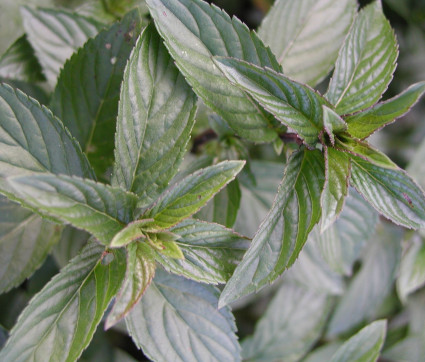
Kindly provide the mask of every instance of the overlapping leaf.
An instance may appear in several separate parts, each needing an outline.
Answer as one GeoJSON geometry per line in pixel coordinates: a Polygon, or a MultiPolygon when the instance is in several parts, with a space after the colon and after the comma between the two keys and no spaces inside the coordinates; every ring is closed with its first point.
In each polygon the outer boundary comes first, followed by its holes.
{"type": "Polygon", "coordinates": [[[356,11],[357,3],[352,0],[304,0],[300,1],[280,0],[275,2],[264,19],[259,29],[259,35],[271,48],[282,65],[286,75],[301,82],[310,84],[313,86],[321,81],[333,67],[342,43],[348,32],[356,11]]]}
{"type": "Polygon", "coordinates": [[[6,345],[0,353],[0,359],[6,361],[50,360],[67,361],[76,361],[90,341],[95,330],[111,300],[117,291],[124,275],[125,268],[122,253],[116,252],[108,258],[102,256],[104,248],[95,243],[91,243],[75,258],[36,295],[20,316],[18,321],[13,329],[6,345]]]}
{"type": "Polygon", "coordinates": [[[222,361],[241,361],[240,349],[235,332],[234,319],[228,308],[217,310],[218,291],[215,287],[201,284],[158,270],[154,280],[139,303],[126,318],[127,328],[135,343],[151,360],[178,361],[197,361],[204,360],[221,362],[222,361]]]}
{"type": "Polygon", "coordinates": [[[77,229],[71,226],[67,226],[63,228],[63,230],[60,239],[53,249],[52,251],[52,255],[57,265],[61,268],[67,265],[69,261],[77,255],[85,244],[87,243],[91,235],[82,230],[77,229]]]}
{"type": "Polygon", "coordinates": [[[382,96],[391,80],[395,69],[398,52],[397,44],[393,30],[382,12],[382,6],[380,1],[375,1],[360,11],[340,51],[326,97],[335,106],[338,113],[343,114],[353,113],[364,109],[375,104],[382,96]]]}
{"type": "Polygon", "coordinates": [[[149,206],[157,197],[168,185],[170,180],[177,172],[190,137],[196,110],[196,97],[187,84],[183,76],[179,73],[156,31],[153,26],[149,26],[140,37],[133,51],[126,69],[122,88],[118,114],[115,157],[116,161],[114,169],[113,183],[139,195],[141,199],[141,206],[149,206]]]}
{"type": "Polygon", "coordinates": [[[157,27],[178,67],[199,97],[210,107],[220,115],[240,136],[256,142],[265,142],[274,140],[278,134],[269,127],[272,117],[265,112],[249,97],[230,83],[215,65],[212,60],[211,56],[228,56],[245,60],[258,65],[270,67],[280,71],[280,67],[270,50],[266,48],[258,36],[236,18],[231,19],[226,13],[202,0],[146,0],[157,27]]]}
{"type": "Polygon", "coordinates": [[[275,279],[289,266],[293,264],[302,248],[311,230],[320,218],[320,196],[324,181],[324,160],[322,154],[318,151],[303,150],[295,153],[287,165],[283,179],[271,209],[263,221],[242,261],[236,269],[234,274],[225,287],[220,299],[220,305],[224,305],[243,296],[256,291],[275,279]]]}

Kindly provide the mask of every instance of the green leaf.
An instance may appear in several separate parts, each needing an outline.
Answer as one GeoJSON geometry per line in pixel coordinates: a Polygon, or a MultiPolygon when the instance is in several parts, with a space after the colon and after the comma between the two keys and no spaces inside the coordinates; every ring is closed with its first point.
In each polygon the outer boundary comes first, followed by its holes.
{"type": "Polygon", "coordinates": [[[351,156],[352,172],[351,183],[364,198],[380,213],[395,223],[406,227],[415,229],[425,227],[425,197],[421,188],[401,169],[391,169],[378,166],[355,156],[351,156]]]}
{"type": "Polygon", "coordinates": [[[383,14],[381,2],[376,0],[360,11],[340,51],[326,97],[335,106],[338,113],[343,114],[353,113],[364,109],[375,104],[386,90],[395,70],[398,53],[398,47],[393,30],[383,14]]]}
{"type": "Polygon", "coordinates": [[[335,145],[335,140],[334,133],[339,133],[344,131],[347,129],[347,125],[343,119],[333,110],[327,106],[323,105],[322,107],[323,111],[323,116],[324,130],[327,134],[333,147],[334,143],[335,145]]]}
{"type": "Polygon", "coordinates": [[[365,110],[346,117],[345,121],[348,123],[348,133],[354,137],[361,139],[367,138],[373,133],[393,122],[398,118],[406,114],[416,103],[425,91],[425,82],[420,82],[411,86],[400,94],[384,102],[379,103],[365,110]]]}
{"type": "Polygon", "coordinates": [[[67,226],[63,228],[63,230],[59,242],[55,246],[52,251],[53,256],[55,261],[59,268],[65,267],[71,259],[75,257],[80,251],[90,238],[90,234],[82,230],[77,229],[71,226],[67,226]]]}
{"type": "Polygon", "coordinates": [[[373,319],[378,309],[386,297],[391,291],[396,275],[401,255],[401,247],[400,242],[402,238],[402,233],[400,229],[390,224],[382,224],[369,246],[365,252],[362,267],[352,280],[347,290],[340,300],[328,325],[327,336],[331,338],[348,331],[352,328],[367,320],[373,319]]]}
{"type": "Polygon", "coordinates": [[[305,362],[318,362],[329,361],[341,345],[342,343],[338,341],[334,341],[336,342],[327,343],[316,348],[306,356],[307,357],[301,361],[305,362]]]}
{"type": "Polygon", "coordinates": [[[233,316],[230,312],[229,308],[217,309],[217,304],[219,292],[215,287],[202,284],[169,274],[158,269],[154,280],[142,299],[139,303],[126,318],[127,329],[138,347],[143,349],[144,354],[149,358],[156,361],[241,361],[239,344],[235,333],[236,329],[233,316]]]}
{"type": "Polygon", "coordinates": [[[105,325],[105,329],[108,329],[117,323],[131,311],[141,299],[143,294],[151,283],[155,274],[156,265],[152,249],[149,245],[143,242],[134,242],[126,247],[127,254],[126,273],[120,289],[116,297],[113,307],[106,320],[105,325]]]}
{"type": "Polygon", "coordinates": [[[21,8],[21,12],[23,23],[27,36],[43,69],[43,72],[50,86],[55,86],[60,70],[67,59],[92,36],[96,35],[103,25],[92,19],[84,17],[75,13],[62,10],[45,9],[41,8],[35,9],[25,6],[21,8]]]}
{"type": "Polygon", "coordinates": [[[125,225],[133,219],[133,212],[136,206],[137,200],[136,196],[121,189],[98,183],[85,179],[61,175],[39,174],[35,173],[31,175],[7,178],[6,180],[16,199],[42,213],[89,232],[102,243],[108,245],[116,234],[123,229],[125,225]]]}
{"type": "Polygon", "coordinates": [[[417,181],[422,188],[425,188],[425,162],[423,162],[425,157],[425,139],[418,148],[410,162],[407,168],[407,172],[417,181]]]}
{"type": "Polygon", "coordinates": [[[203,206],[218,192],[227,184],[232,181],[241,170],[246,162],[242,161],[225,161],[215,165],[202,169],[186,177],[175,184],[161,195],[154,204],[143,216],[144,219],[153,218],[152,227],[160,230],[169,228],[173,226],[196,213],[203,206]]]}
{"type": "Polygon", "coordinates": [[[322,81],[334,65],[340,48],[349,30],[356,12],[357,2],[353,0],[313,0],[301,1],[282,0],[276,1],[263,20],[258,32],[260,37],[269,45],[278,58],[279,62],[283,67],[285,73],[288,77],[313,86],[322,81]]]}
{"type": "Polygon", "coordinates": [[[251,98],[231,84],[216,67],[211,56],[229,56],[248,61],[262,66],[266,66],[280,71],[280,67],[271,51],[265,47],[258,36],[236,18],[231,18],[223,11],[201,0],[146,0],[156,25],[179,69],[197,94],[204,102],[208,106],[222,117],[240,136],[255,142],[268,142],[274,140],[277,136],[276,132],[270,128],[271,117],[262,110],[251,98]]]}
{"type": "Polygon", "coordinates": [[[61,361],[76,361],[90,341],[95,330],[111,300],[116,293],[124,276],[125,265],[122,254],[118,252],[112,254],[112,261],[107,263],[103,253],[105,248],[95,243],[91,243],[75,258],[36,295],[22,313],[13,329],[6,345],[0,353],[0,359],[6,361],[50,360],[61,361]]]}
{"type": "Polygon", "coordinates": [[[153,219],[144,219],[142,220],[138,220],[131,222],[123,229],[115,235],[110,244],[110,247],[123,247],[140,238],[147,238],[143,231],[143,226],[153,221],[153,219]]]}
{"type": "Polygon", "coordinates": [[[377,361],[378,359],[385,340],[387,324],[385,320],[381,320],[372,323],[365,327],[343,344],[332,357],[331,362],[368,361],[377,361]]]}
{"type": "Polygon", "coordinates": [[[220,305],[225,305],[243,296],[256,291],[277,278],[285,269],[293,264],[302,248],[313,226],[320,220],[320,195],[324,181],[324,162],[322,154],[318,151],[305,151],[296,152],[287,164],[284,176],[271,209],[263,221],[242,261],[237,267],[233,276],[226,285],[220,298],[220,305]]]}
{"type": "Polygon", "coordinates": [[[122,85],[117,124],[115,159],[115,165],[113,175],[113,184],[135,193],[140,197],[140,206],[144,207],[149,206],[168,185],[173,176],[177,173],[180,164],[183,158],[193,125],[196,111],[196,97],[186,82],[183,76],[179,73],[155,29],[152,25],[147,27],[138,40],[126,68],[122,85]]]}
{"type": "Polygon", "coordinates": [[[113,163],[113,155],[114,145],[111,141],[115,135],[120,87],[126,63],[140,31],[140,19],[137,13],[131,13],[120,22],[99,33],[94,39],[89,39],[85,45],[66,62],[60,74],[51,102],[51,109],[61,120],[79,142],[99,176],[110,179],[104,176],[106,171],[113,163]]]}
{"type": "Polygon", "coordinates": [[[325,155],[326,177],[324,188],[321,195],[321,205],[322,209],[321,228],[322,232],[334,223],[343,208],[345,199],[348,193],[348,187],[350,175],[350,159],[347,154],[336,150],[331,147],[325,147],[325,155]]]}
{"type": "Polygon", "coordinates": [[[0,196],[0,293],[3,293],[20,284],[27,278],[31,276],[42,264],[55,243],[59,240],[62,228],[59,226],[44,220],[19,206],[0,196]]]}
{"type": "Polygon", "coordinates": [[[44,81],[45,79],[40,65],[35,55],[34,50],[28,40],[26,35],[23,35],[16,40],[6,51],[0,58],[0,77],[30,82],[44,81]]]}
{"type": "Polygon", "coordinates": [[[280,288],[256,326],[254,334],[243,341],[242,346],[244,359],[251,361],[274,361],[278,360],[292,362],[299,361],[319,338],[332,306],[332,299],[325,294],[312,291],[286,282],[280,288]]]}
{"type": "Polygon", "coordinates": [[[268,111],[274,115],[277,119],[294,131],[302,138],[307,145],[314,146],[318,141],[319,134],[323,127],[323,116],[322,105],[329,105],[325,99],[312,89],[300,83],[293,81],[282,74],[267,68],[261,68],[254,65],[236,59],[216,57],[215,62],[217,65],[230,81],[248,93],[268,111]]]}
{"type": "Polygon", "coordinates": [[[19,89],[28,96],[38,101],[42,105],[47,105],[49,102],[49,96],[45,90],[40,86],[35,83],[31,83],[24,81],[4,78],[0,77],[0,83],[4,83],[10,86],[15,89],[19,89]]]}
{"type": "Polygon", "coordinates": [[[175,242],[183,253],[185,259],[170,259],[158,254],[156,258],[167,271],[201,282],[212,284],[225,283],[233,273],[237,264],[242,258],[249,245],[248,240],[229,229],[227,229],[220,225],[192,219],[188,219],[169,230],[180,237],[175,242]]]}

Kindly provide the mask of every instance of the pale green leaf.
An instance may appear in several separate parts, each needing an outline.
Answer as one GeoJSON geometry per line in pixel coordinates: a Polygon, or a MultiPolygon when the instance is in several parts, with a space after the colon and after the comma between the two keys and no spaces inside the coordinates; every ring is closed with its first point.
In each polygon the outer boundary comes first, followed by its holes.
{"type": "Polygon", "coordinates": [[[259,35],[271,48],[276,55],[280,64],[282,64],[285,74],[290,77],[301,82],[310,84],[314,86],[322,80],[334,66],[340,48],[349,30],[356,12],[357,2],[353,0],[277,0],[273,5],[264,19],[258,31],[259,35]]]}
{"type": "Polygon", "coordinates": [[[291,80],[284,75],[267,68],[261,68],[253,64],[231,58],[215,57],[214,60],[217,65],[230,81],[248,93],[268,111],[274,115],[277,119],[294,131],[303,139],[306,144],[314,146],[318,141],[319,132],[323,129],[323,115],[322,106],[327,105],[331,107],[324,98],[315,91],[309,87],[291,80]]]}
{"type": "Polygon", "coordinates": [[[193,125],[196,108],[196,97],[184,79],[175,66],[173,60],[168,53],[152,24],[147,27],[138,40],[126,68],[122,87],[118,113],[116,141],[115,164],[113,176],[113,183],[137,194],[140,198],[140,205],[145,207],[151,204],[168,185],[170,180],[177,172],[187,146],[193,125]]]}
{"type": "Polygon", "coordinates": [[[410,162],[407,168],[407,172],[415,179],[422,188],[425,188],[425,161],[424,163],[425,155],[425,139],[418,148],[410,162]]]}
{"type": "Polygon", "coordinates": [[[237,267],[234,274],[225,287],[220,299],[220,305],[225,305],[243,296],[256,291],[277,278],[285,269],[294,263],[314,225],[320,220],[320,195],[324,181],[324,160],[322,154],[318,151],[303,150],[295,153],[287,165],[284,176],[279,188],[271,209],[263,221],[242,261],[237,267]]]}
{"type": "Polygon", "coordinates": [[[63,230],[60,239],[53,249],[52,252],[55,261],[60,268],[62,268],[67,265],[69,261],[77,255],[90,238],[90,234],[82,230],[77,229],[71,226],[67,226],[63,228],[63,230]]]}
{"type": "Polygon", "coordinates": [[[332,145],[334,145],[335,141],[334,134],[342,132],[347,129],[347,125],[343,119],[333,110],[325,105],[322,106],[323,112],[323,116],[324,130],[327,134],[332,145]]]}
{"type": "Polygon", "coordinates": [[[340,51],[326,97],[335,106],[338,113],[343,114],[353,113],[364,109],[375,104],[386,90],[392,78],[396,65],[396,61],[398,54],[398,48],[394,33],[382,10],[381,1],[376,0],[360,11],[340,51]]]}
{"type": "Polygon", "coordinates": [[[287,282],[282,284],[278,292],[271,302],[266,311],[256,326],[254,334],[243,341],[242,350],[244,359],[250,361],[275,361],[296,362],[302,358],[320,337],[333,303],[331,298],[325,294],[312,291],[287,282]]]}
{"type": "Polygon", "coordinates": [[[20,206],[0,196],[0,293],[3,293],[18,285],[33,274],[42,264],[55,243],[59,240],[62,228],[58,225],[43,220],[29,211],[24,209],[20,206]]]}
{"type": "Polygon", "coordinates": [[[363,111],[356,113],[345,118],[348,125],[348,133],[354,137],[361,139],[367,138],[373,133],[389,124],[393,122],[398,118],[406,114],[416,103],[425,91],[425,82],[420,82],[411,86],[400,94],[384,102],[379,103],[363,111]]]}
{"type": "Polygon", "coordinates": [[[42,86],[37,84],[19,80],[4,78],[0,77],[0,83],[4,83],[7,84],[13,88],[18,89],[24,93],[28,96],[35,99],[42,105],[47,105],[49,102],[49,96],[45,90],[42,86]]]}
{"type": "Polygon", "coordinates": [[[325,147],[325,154],[326,178],[321,197],[321,205],[322,209],[321,228],[322,232],[333,224],[343,209],[345,199],[348,193],[348,187],[350,175],[350,159],[347,154],[336,150],[331,147],[325,147]]]}
{"type": "Polygon", "coordinates": [[[365,327],[343,344],[332,357],[331,362],[349,362],[353,361],[366,362],[374,362],[378,360],[382,348],[385,340],[387,324],[385,320],[381,320],[372,323],[365,327]]]}
{"type": "Polygon", "coordinates": [[[126,273],[110,313],[109,313],[105,323],[105,329],[108,329],[117,323],[123,318],[135,307],[142,297],[143,294],[150,285],[155,274],[156,265],[152,249],[149,245],[143,242],[134,242],[126,247],[127,254],[126,273]]]}
{"type": "Polygon", "coordinates": [[[341,345],[342,343],[338,341],[328,343],[320,346],[316,348],[306,356],[307,357],[301,361],[303,362],[320,362],[329,361],[341,345]]]}
{"type": "Polygon", "coordinates": [[[237,263],[241,260],[249,245],[249,241],[229,229],[227,229],[220,225],[192,219],[188,219],[169,230],[179,236],[175,242],[181,250],[185,259],[172,259],[166,258],[158,254],[157,259],[167,271],[201,282],[212,284],[225,283],[233,273],[237,263]]]}
{"type": "Polygon", "coordinates": [[[334,337],[339,334],[346,332],[363,322],[374,317],[378,309],[386,297],[391,291],[393,283],[395,279],[401,255],[401,245],[402,233],[400,229],[390,224],[385,224],[380,227],[374,236],[365,253],[362,267],[352,280],[346,292],[341,298],[329,323],[327,333],[329,337],[334,337]]]}
{"type": "Polygon", "coordinates": [[[77,140],[89,158],[98,175],[108,179],[105,175],[107,168],[112,166],[114,145],[111,141],[115,135],[120,87],[126,63],[140,31],[140,19],[138,13],[131,13],[120,22],[99,33],[94,39],[89,39],[79,51],[73,55],[65,64],[60,74],[51,102],[51,108],[54,114],[59,117],[77,140]]]}
{"type": "Polygon", "coordinates": [[[170,274],[158,269],[154,280],[139,303],[126,318],[127,328],[135,343],[151,359],[157,361],[218,361],[241,361],[239,344],[235,334],[236,328],[233,317],[228,307],[217,310],[217,304],[219,292],[215,287],[201,284],[170,274]]]}
{"type": "Polygon", "coordinates": [[[145,238],[146,236],[143,230],[143,226],[153,221],[153,219],[145,219],[141,220],[138,220],[128,223],[125,228],[115,235],[110,244],[111,247],[123,247],[140,238],[145,238]]]}
{"type": "Polygon", "coordinates": [[[16,40],[6,51],[0,58],[0,76],[8,79],[12,79],[31,82],[42,81],[46,78],[43,76],[41,67],[34,53],[34,50],[28,40],[26,35],[23,35],[16,40]]]}
{"type": "Polygon", "coordinates": [[[13,361],[17,362],[30,360],[73,361],[77,360],[90,341],[103,315],[111,300],[116,293],[124,276],[125,268],[124,258],[120,252],[112,254],[110,263],[106,262],[107,258],[102,253],[105,248],[95,243],[91,243],[75,258],[36,295],[22,313],[13,329],[5,347],[0,353],[0,359],[4,361],[13,361]]]}
{"type": "Polygon", "coordinates": [[[152,227],[160,230],[169,228],[175,225],[181,221],[191,216],[195,213],[202,207],[218,192],[228,183],[232,181],[241,170],[246,162],[243,161],[225,161],[215,165],[202,169],[186,177],[172,186],[161,195],[159,197],[155,203],[143,216],[144,219],[153,218],[152,227]]]}
{"type": "Polygon", "coordinates": [[[133,218],[133,212],[136,206],[137,198],[136,196],[121,189],[102,184],[86,179],[61,175],[56,175],[35,173],[27,176],[6,178],[8,186],[16,199],[45,215],[55,218],[89,232],[102,243],[108,245],[116,234],[124,228],[133,218]]]}
{"type": "Polygon", "coordinates": [[[247,26],[235,18],[231,18],[222,10],[201,0],[146,0],[157,27],[178,67],[194,90],[204,103],[218,113],[240,136],[256,142],[270,142],[278,136],[270,127],[273,118],[262,110],[251,98],[231,84],[214,64],[211,56],[230,56],[263,66],[267,66],[280,71],[280,67],[271,51],[265,46],[255,33],[250,31],[247,26]]]}

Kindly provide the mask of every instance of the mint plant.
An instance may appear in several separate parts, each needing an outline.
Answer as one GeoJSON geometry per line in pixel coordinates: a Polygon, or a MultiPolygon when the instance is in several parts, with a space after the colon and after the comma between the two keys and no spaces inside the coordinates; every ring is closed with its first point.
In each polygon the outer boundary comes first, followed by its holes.
{"type": "MultiPolygon", "coordinates": [[[[398,56],[398,42],[378,0],[359,9],[356,0],[276,1],[256,33],[241,21],[203,0],[158,0],[134,1],[94,1],[74,10],[23,7],[21,12],[25,34],[18,38],[0,58],[0,226],[0,292],[10,294],[27,288],[23,282],[53,258],[61,270],[32,297],[11,329],[0,327],[5,343],[0,352],[1,361],[57,361],[92,360],[90,341],[100,338],[103,348],[109,348],[104,330],[129,336],[147,358],[157,361],[323,360],[342,361],[394,358],[409,344],[420,357],[423,350],[423,331],[416,321],[425,319],[420,309],[425,281],[421,230],[425,227],[425,195],[416,181],[367,139],[408,112],[425,92],[425,82],[416,83],[391,99],[381,100],[392,79],[398,56]],[[272,300],[251,335],[239,342],[230,303],[236,310],[262,296],[272,300]],[[402,313],[395,304],[403,305],[410,318],[402,334],[386,320],[402,313]],[[275,161],[255,156],[255,143],[276,154],[275,161]],[[397,292],[386,311],[382,304],[393,292],[394,282],[397,292]],[[328,82],[325,93],[313,88],[328,82]],[[403,238],[408,250],[402,253],[403,238]]],[[[410,168],[418,182],[425,185],[420,170],[423,146],[410,168]]],[[[107,359],[131,359],[115,346],[107,359]]]]}

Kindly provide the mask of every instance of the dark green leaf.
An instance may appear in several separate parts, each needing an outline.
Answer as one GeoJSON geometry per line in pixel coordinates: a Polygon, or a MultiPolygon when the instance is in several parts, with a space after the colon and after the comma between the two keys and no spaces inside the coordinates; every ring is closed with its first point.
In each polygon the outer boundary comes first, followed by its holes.
{"type": "Polygon", "coordinates": [[[248,61],[263,66],[267,66],[280,71],[280,67],[270,50],[265,46],[254,32],[250,32],[248,27],[235,18],[231,19],[226,13],[202,0],[146,0],[157,27],[178,67],[199,97],[210,107],[220,115],[239,135],[252,141],[263,142],[271,141],[277,137],[277,133],[270,128],[271,117],[262,110],[253,100],[230,83],[215,65],[211,56],[229,56],[248,61]]]}
{"type": "Polygon", "coordinates": [[[217,304],[219,292],[215,287],[201,284],[176,276],[167,273],[159,269],[152,284],[139,303],[126,318],[127,328],[135,343],[151,359],[157,361],[241,361],[240,348],[235,334],[236,328],[233,317],[230,312],[229,308],[217,309],[217,304]]]}
{"type": "Polygon", "coordinates": [[[125,71],[118,113],[114,172],[113,183],[137,194],[140,198],[140,206],[149,206],[168,185],[170,180],[177,172],[187,145],[194,122],[194,118],[196,110],[196,97],[187,84],[183,76],[179,73],[152,24],[143,33],[139,39],[132,53],[125,71]]]}
{"type": "Polygon", "coordinates": [[[82,230],[69,226],[64,227],[59,241],[53,249],[52,254],[57,265],[61,268],[67,265],[70,260],[76,256],[87,242],[89,240],[90,234],[82,230]]]}
{"type": "Polygon", "coordinates": [[[87,154],[91,163],[99,175],[104,177],[107,168],[112,166],[114,145],[111,141],[115,135],[120,87],[126,63],[140,31],[140,19],[138,13],[131,13],[120,22],[101,32],[93,39],[89,39],[85,45],[65,63],[64,67],[60,73],[58,81],[51,103],[52,110],[63,122],[80,144],[82,148],[87,154]]]}
{"type": "Polygon", "coordinates": [[[398,54],[398,48],[394,33],[384,15],[382,11],[381,1],[377,0],[361,9],[340,51],[335,70],[326,95],[327,99],[335,106],[338,113],[343,114],[353,113],[364,109],[375,104],[386,90],[392,78],[396,65],[396,61],[398,54]]]}
{"type": "Polygon", "coordinates": [[[311,0],[303,1],[281,0],[275,2],[259,28],[259,35],[271,48],[282,65],[286,75],[301,82],[310,84],[313,86],[321,81],[326,76],[333,66],[343,41],[349,29],[356,12],[357,2],[353,0],[311,0]]]}
{"type": "Polygon", "coordinates": [[[408,112],[425,92],[425,82],[420,82],[411,86],[402,93],[384,102],[379,103],[363,111],[359,112],[345,118],[348,125],[348,133],[354,137],[361,139],[366,138],[376,131],[395,121],[395,120],[408,112]]]}
{"type": "Polygon", "coordinates": [[[220,305],[225,305],[243,296],[256,291],[277,278],[286,268],[293,264],[302,248],[313,226],[320,220],[320,195],[324,181],[324,162],[322,154],[318,151],[309,151],[305,150],[295,153],[287,165],[283,179],[279,187],[278,192],[271,209],[262,223],[241,263],[237,267],[234,274],[225,287],[220,299],[220,305]]]}
{"type": "Polygon", "coordinates": [[[331,107],[324,98],[312,89],[300,83],[293,81],[282,74],[267,68],[261,68],[249,63],[235,59],[229,58],[216,57],[214,61],[230,81],[248,93],[268,111],[284,124],[293,130],[303,139],[306,144],[314,146],[318,141],[319,132],[323,129],[323,115],[322,106],[327,105],[331,107]]]}
{"type": "Polygon", "coordinates": [[[125,266],[123,255],[118,251],[112,255],[112,262],[105,263],[104,248],[95,243],[91,243],[56,276],[32,299],[30,303],[20,316],[5,347],[0,353],[0,359],[4,361],[52,360],[59,361],[76,361],[90,341],[95,330],[111,300],[116,293],[124,276],[125,266]]]}

